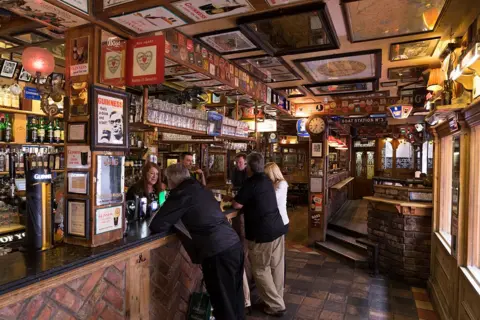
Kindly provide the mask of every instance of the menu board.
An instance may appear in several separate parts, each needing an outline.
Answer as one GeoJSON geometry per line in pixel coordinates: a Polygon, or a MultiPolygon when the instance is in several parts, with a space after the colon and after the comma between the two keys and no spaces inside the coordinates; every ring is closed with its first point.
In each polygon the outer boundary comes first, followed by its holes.
{"type": "Polygon", "coordinates": [[[124,156],[113,156],[97,155],[97,171],[96,194],[96,204],[97,206],[123,202],[124,190],[124,156]]]}

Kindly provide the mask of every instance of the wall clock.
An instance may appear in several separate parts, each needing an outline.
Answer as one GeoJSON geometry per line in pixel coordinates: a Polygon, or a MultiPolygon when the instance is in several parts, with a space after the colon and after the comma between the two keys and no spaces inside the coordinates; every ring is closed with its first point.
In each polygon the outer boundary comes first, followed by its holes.
{"type": "Polygon", "coordinates": [[[319,116],[311,116],[307,121],[306,125],[306,129],[310,135],[317,135],[322,134],[325,129],[325,123],[323,119],[319,116]]]}

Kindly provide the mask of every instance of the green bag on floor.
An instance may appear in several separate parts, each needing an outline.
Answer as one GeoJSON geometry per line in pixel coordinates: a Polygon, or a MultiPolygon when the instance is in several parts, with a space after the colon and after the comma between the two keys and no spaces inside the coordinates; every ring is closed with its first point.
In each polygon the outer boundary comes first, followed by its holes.
{"type": "MultiPolygon", "coordinates": [[[[187,320],[210,320],[211,314],[211,309],[212,311],[210,299],[208,293],[204,292],[194,292],[191,296],[188,311],[187,320]]],[[[203,281],[201,287],[203,289],[203,281]]]]}

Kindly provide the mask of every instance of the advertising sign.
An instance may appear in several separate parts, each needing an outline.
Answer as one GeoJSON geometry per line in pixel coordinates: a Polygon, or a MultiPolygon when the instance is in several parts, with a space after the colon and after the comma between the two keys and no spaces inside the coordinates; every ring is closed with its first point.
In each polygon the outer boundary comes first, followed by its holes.
{"type": "Polygon", "coordinates": [[[160,6],[140,11],[134,12],[110,18],[110,19],[127,28],[139,34],[153,32],[176,27],[186,24],[183,20],[162,6],[160,6]]]}
{"type": "Polygon", "coordinates": [[[97,206],[123,202],[124,188],[124,156],[111,156],[97,155],[97,171],[96,194],[96,204],[97,206]]]}
{"type": "Polygon", "coordinates": [[[127,44],[128,55],[127,56],[128,60],[127,81],[127,85],[137,86],[141,85],[158,84],[164,82],[164,65],[165,61],[164,57],[165,53],[165,39],[163,35],[160,35],[129,40],[127,44]]]}
{"type": "Polygon", "coordinates": [[[100,82],[107,85],[120,86],[125,86],[125,73],[126,51],[126,41],[120,38],[116,37],[109,37],[107,40],[102,42],[101,47],[101,63],[100,82]]]}
{"type": "Polygon", "coordinates": [[[297,135],[300,137],[309,137],[309,134],[306,129],[306,123],[308,119],[306,118],[302,118],[304,119],[299,119],[297,122],[297,127],[296,125],[297,131],[297,135]]]}
{"type": "Polygon", "coordinates": [[[233,1],[229,0],[181,0],[173,3],[173,6],[179,10],[188,17],[197,22],[221,18],[229,16],[236,15],[254,10],[248,1],[244,0],[237,0],[233,1]]]}
{"type": "Polygon", "coordinates": [[[67,169],[86,169],[90,168],[91,162],[91,154],[89,146],[67,146],[67,169]]]}
{"type": "Polygon", "coordinates": [[[123,228],[122,227],[122,217],[123,205],[118,206],[100,209],[96,209],[95,220],[95,234],[99,234],[123,228]]]}
{"type": "Polygon", "coordinates": [[[71,45],[72,50],[70,53],[70,59],[71,63],[70,68],[70,77],[85,75],[89,74],[89,37],[87,36],[85,37],[77,38],[72,40],[72,47],[71,45]]]}
{"type": "Polygon", "coordinates": [[[371,125],[378,126],[379,124],[386,125],[387,123],[387,119],[383,117],[378,117],[374,118],[368,117],[363,117],[359,118],[345,118],[341,119],[341,123],[344,124],[357,124],[365,126],[366,125],[371,125]]]}

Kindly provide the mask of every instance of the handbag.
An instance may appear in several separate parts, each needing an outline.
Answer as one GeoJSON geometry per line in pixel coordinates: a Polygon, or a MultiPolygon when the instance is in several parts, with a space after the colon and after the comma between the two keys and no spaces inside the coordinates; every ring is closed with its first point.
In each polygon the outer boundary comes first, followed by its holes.
{"type": "Polygon", "coordinates": [[[193,292],[190,299],[188,311],[187,316],[187,320],[210,320],[212,308],[210,300],[209,294],[203,291],[203,278],[202,280],[200,292],[193,292]]]}

